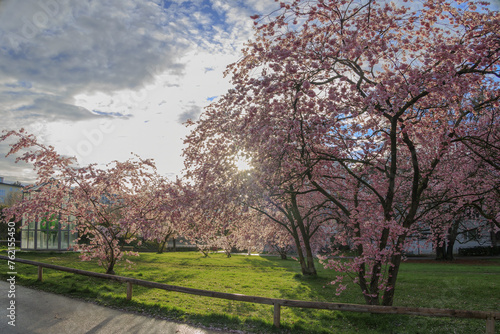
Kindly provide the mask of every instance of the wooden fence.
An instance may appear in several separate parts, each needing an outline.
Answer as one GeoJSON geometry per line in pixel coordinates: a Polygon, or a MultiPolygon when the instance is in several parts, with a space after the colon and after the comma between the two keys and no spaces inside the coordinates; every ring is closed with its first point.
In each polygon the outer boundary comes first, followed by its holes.
{"type": "Polygon", "coordinates": [[[486,334],[495,334],[495,321],[500,319],[500,312],[444,309],[430,308],[422,308],[387,306],[362,305],[356,304],[334,303],[280,299],[219,292],[176,286],[121,276],[98,273],[76,269],[50,264],[21,259],[10,260],[7,256],[0,256],[0,259],[37,266],[38,268],[38,280],[43,281],[43,268],[47,268],[55,270],[93,277],[112,280],[126,283],[127,300],[131,300],[133,295],[133,285],[141,286],[196,295],[229,300],[274,305],[274,326],[280,327],[280,311],[281,307],[294,307],[320,309],[380,314],[393,314],[438,317],[481,319],[486,320],[486,334]]]}

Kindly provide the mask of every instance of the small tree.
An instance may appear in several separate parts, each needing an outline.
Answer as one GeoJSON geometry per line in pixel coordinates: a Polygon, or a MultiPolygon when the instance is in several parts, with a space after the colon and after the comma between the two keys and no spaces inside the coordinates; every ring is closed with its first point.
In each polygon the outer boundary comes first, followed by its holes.
{"type": "Polygon", "coordinates": [[[146,223],[143,224],[142,235],[143,239],[155,242],[157,246],[157,253],[162,254],[170,238],[174,238],[184,230],[185,221],[184,218],[184,199],[181,181],[172,182],[158,177],[148,184],[145,184],[138,192],[138,200],[142,201],[142,211],[141,215],[146,223]]]}
{"type": "Polygon", "coordinates": [[[127,243],[134,240],[144,221],[142,202],[137,200],[137,189],[152,179],[155,174],[155,167],[152,161],[139,159],[122,162],[113,161],[106,169],[100,169],[94,164],[84,167],[76,167],[74,159],[59,155],[52,146],[46,146],[38,142],[34,136],[21,131],[9,131],[0,138],[0,142],[12,137],[19,139],[16,143],[11,144],[10,156],[26,149],[28,150],[15,160],[32,163],[38,177],[36,184],[27,189],[27,194],[23,200],[7,210],[7,220],[14,216],[18,220],[24,217],[26,221],[34,220],[36,221],[49,220],[53,217],[58,217],[60,223],[64,225],[70,222],[77,224],[74,231],[79,234],[80,240],[85,239],[86,243],[79,243],[74,247],[82,252],[81,258],[85,260],[96,259],[106,270],[106,274],[114,274],[114,266],[125,254],[138,255],[132,252],[123,252],[120,246],[120,239],[127,243]]]}

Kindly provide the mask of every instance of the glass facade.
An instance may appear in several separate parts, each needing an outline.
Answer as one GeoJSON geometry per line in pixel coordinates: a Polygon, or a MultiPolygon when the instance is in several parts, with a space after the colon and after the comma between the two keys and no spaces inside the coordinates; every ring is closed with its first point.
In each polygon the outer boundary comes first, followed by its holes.
{"type": "Polygon", "coordinates": [[[71,232],[75,225],[71,223],[61,224],[58,218],[53,215],[52,217],[39,220],[41,221],[34,222],[30,221],[27,225],[22,228],[21,239],[21,249],[32,250],[70,250],[75,244],[75,240],[77,237],[76,233],[71,232]]]}

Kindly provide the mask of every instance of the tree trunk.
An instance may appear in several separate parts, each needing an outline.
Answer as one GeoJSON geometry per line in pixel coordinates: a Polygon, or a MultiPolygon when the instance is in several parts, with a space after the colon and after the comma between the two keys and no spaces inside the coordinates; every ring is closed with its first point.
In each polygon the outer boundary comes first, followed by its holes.
{"type": "Polygon", "coordinates": [[[398,255],[393,255],[391,260],[392,264],[388,270],[388,275],[387,288],[384,293],[383,298],[382,305],[387,306],[392,306],[393,304],[397,279],[401,262],[402,257],[399,253],[398,255]]]}
{"type": "Polygon", "coordinates": [[[295,226],[293,226],[294,235],[293,233],[293,235],[297,250],[297,253],[301,267],[302,274],[305,276],[315,276],[316,272],[314,268],[314,263],[313,266],[313,270],[310,269],[310,265],[308,264],[304,255],[298,234],[295,226]]]}
{"type": "Polygon", "coordinates": [[[366,269],[365,271],[365,266],[363,263],[362,268],[363,269],[358,272],[359,284],[367,305],[379,305],[379,300],[378,293],[374,294],[374,295],[369,292],[369,288],[365,277],[366,269]]]}
{"type": "Polygon", "coordinates": [[[201,250],[200,248],[200,252],[205,256],[203,257],[208,258],[209,256],[208,251],[206,250],[201,250]]]}
{"type": "Polygon", "coordinates": [[[115,266],[117,257],[121,254],[121,250],[117,250],[118,254],[115,254],[115,250],[111,247],[106,250],[106,257],[109,258],[109,261],[107,269],[106,274],[114,275],[115,274],[114,269],[114,264],[115,266]]]}
{"type": "MultiPolygon", "coordinates": [[[[314,259],[310,242],[310,237],[305,228],[303,219],[300,213],[299,208],[297,204],[296,198],[296,194],[292,193],[291,196],[291,203],[292,205],[291,210],[292,216],[298,227],[302,237],[302,239],[306,253],[306,259],[302,266],[302,271],[303,275],[313,276],[317,276],[317,274],[314,263],[314,259]]],[[[298,239],[298,247],[300,247],[300,239],[298,239]]],[[[301,250],[301,254],[303,258],[303,254],[301,250]]]]}
{"type": "Polygon", "coordinates": [[[492,222],[490,226],[491,226],[490,235],[491,243],[492,247],[497,247],[497,244],[499,240],[497,238],[497,233],[495,231],[494,225],[492,222]]]}
{"type": "MultiPolygon", "coordinates": [[[[366,290],[369,295],[365,294],[365,300],[371,305],[379,305],[379,299],[380,295],[379,286],[380,279],[382,272],[383,267],[382,262],[379,260],[373,264],[369,288],[366,290]]],[[[379,248],[380,251],[384,250],[387,246],[389,235],[389,228],[384,228],[382,232],[379,248]]]]}
{"type": "Polygon", "coordinates": [[[436,242],[436,260],[445,260],[446,258],[446,239],[443,240],[442,238],[438,236],[436,242]]]}
{"type": "Polygon", "coordinates": [[[116,260],[114,260],[110,262],[107,269],[106,274],[113,275],[115,275],[114,266],[116,262],[116,260]]]}
{"type": "Polygon", "coordinates": [[[157,254],[162,254],[164,252],[165,246],[167,242],[166,240],[163,241],[158,244],[157,254]]]}
{"type": "Polygon", "coordinates": [[[453,261],[454,260],[454,256],[453,251],[454,245],[456,238],[454,238],[450,240],[449,239],[446,250],[446,255],[445,259],[449,261],[453,261]]]}
{"type": "Polygon", "coordinates": [[[436,260],[441,260],[450,261],[454,260],[453,249],[458,234],[458,230],[459,224],[456,222],[449,228],[447,236],[443,239],[439,237],[437,241],[438,243],[436,247],[436,260]],[[440,241],[442,240],[442,244],[440,247],[440,241]]]}
{"type": "Polygon", "coordinates": [[[275,245],[271,246],[277,251],[280,256],[280,257],[282,260],[286,260],[287,258],[287,254],[286,247],[280,247],[275,245]]]}
{"type": "Polygon", "coordinates": [[[448,235],[447,239],[448,239],[446,251],[446,260],[450,260],[450,261],[454,260],[453,250],[456,239],[458,235],[458,230],[460,225],[460,221],[455,221],[450,227],[448,231],[448,235]]]}
{"type": "Polygon", "coordinates": [[[313,276],[317,276],[317,272],[315,268],[314,262],[314,258],[312,254],[311,248],[309,243],[308,242],[306,246],[307,262],[307,274],[305,275],[313,276]]]}

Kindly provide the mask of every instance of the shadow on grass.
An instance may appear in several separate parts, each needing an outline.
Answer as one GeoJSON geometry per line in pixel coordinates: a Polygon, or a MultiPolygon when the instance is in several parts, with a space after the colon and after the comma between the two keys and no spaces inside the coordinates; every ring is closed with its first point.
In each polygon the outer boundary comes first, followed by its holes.
{"type": "MultiPolygon", "coordinates": [[[[272,305],[269,309],[269,317],[265,320],[261,318],[253,317],[242,317],[226,314],[213,312],[206,314],[191,313],[159,302],[147,305],[138,301],[133,300],[127,301],[125,297],[111,295],[104,292],[114,292],[114,289],[107,286],[93,287],[93,290],[87,285],[81,282],[74,282],[67,286],[62,286],[54,282],[41,282],[36,279],[19,276],[17,282],[19,284],[26,287],[69,297],[124,311],[158,318],[174,322],[187,323],[196,326],[226,330],[235,330],[254,333],[292,333],[297,334],[301,333],[322,334],[326,332],[322,331],[316,331],[304,328],[298,324],[294,326],[283,325],[279,329],[274,327],[272,323],[272,305]]],[[[231,312],[233,308],[242,313],[251,311],[256,307],[251,303],[238,302],[232,303],[229,302],[224,311],[231,312]]],[[[116,283],[119,288],[123,289],[123,284],[116,283]]]]}
{"type": "MultiPolygon", "coordinates": [[[[44,279],[47,272],[48,278],[44,283],[36,281],[36,266],[18,265],[23,269],[17,280],[20,285],[32,286],[38,289],[96,302],[102,305],[148,314],[156,317],[172,319],[205,326],[259,333],[428,333],[469,333],[484,332],[484,321],[474,323],[468,320],[440,318],[427,318],[393,315],[377,315],[282,307],[282,329],[275,329],[272,325],[273,306],[266,306],[258,317],[254,311],[258,304],[238,302],[225,304],[215,314],[204,301],[197,303],[205,309],[197,313],[188,307],[177,304],[175,298],[171,298],[169,305],[162,301],[163,296],[159,296],[160,300],[149,298],[145,301],[133,300],[128,302],[125,297],[125,285],[117,282],[97,280],[87,277],[44,269],[44,279]]],[[[299,262],[292,260],[282,260],[276,257],[257,257],[239,258],[243,264],[235,269],[246,270],[246,275],[254,279],[251,275],[254,270],[257,274],[256,278],[265,277],[266,272],[272,272],[275,277],[286,276],[290,283],[280,285],[280,281],[267,278],[261,281],[253,280],[244,283],[251,285],[268,284],[276,293],[276,298],[334,302],[363,303],[358,286],[354,286],[350,292],[350,288],[340,297],[335,297],[335,287],[325,284],[334,278],[336,273],[317,266],[319,276],[315,277],[301,276],[299,262]]],[[[155,262],[154,268],[142,270],[147,279],[175,285],[182,285],[182,277],[198,277],[199,272],[188,274],[178,271],[177,265],[192,267],[193,263],[198,267],[210,268],[217,264],[213,258],[205,261],[197,255],[190,255],[188,260],[174,258],[169,261],[156,256],[148,257],[149,262],[155,262]],[[171,268],[173,272],[163,272],[158,263],[159,258],[171,268]],[[161,276],[156,277],[156,270],[161,276]]],[[[412,270],[407,270],[408,279],[415,279],[421,267],[412,265],[412,270]]],[[[134,296],[146,295],[147,288],[134,286],[134,296]]],[[[61,258],[61,254],[57,254],[37,257],[45,262],[53,262],[52,256],[61,258]]],[[[237,264],[235,257],[224,262],[221,267],[227,268],[237,264]]],[[[125,271],[119,275],[141,277],[141,272],[125,271]]],[[[78,268],[92,270],[89,263],[78,262],[78,268]]],[[[401,296],[407,297],[412,295],[413,290],[401,291],[401,296]]],[[[437,279],[430,277],[421,277],[431,281],[437,279]]],[[[218,281],[224,280],[224,276],[217,276],[218,281]]],[[[211,290],[225,289],[219,286],[211,290]]],[[[270,288],[268,293],[274,293],[270,288]]],[[[437,288],[442,289],[438,284],[437,288]]]]}

